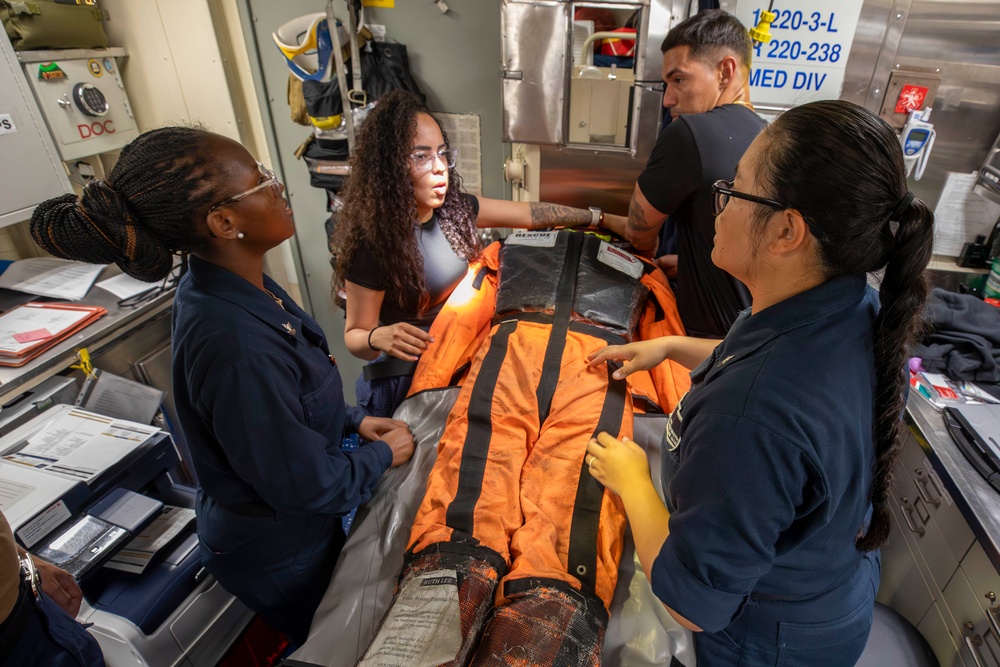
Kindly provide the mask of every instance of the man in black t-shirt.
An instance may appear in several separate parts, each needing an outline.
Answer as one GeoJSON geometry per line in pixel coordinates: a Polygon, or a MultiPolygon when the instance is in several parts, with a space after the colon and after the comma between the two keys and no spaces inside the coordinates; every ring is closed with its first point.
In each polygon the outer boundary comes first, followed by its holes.
{"type": "Polygon", "coordinates": [[[750,306],[749,294],[742,284],[714,265],[711,256],[714,240],[714,221],[711,186],[717,180],[733,180],[737,162],[766,123],[755,114],[749,100],[749,79],[752,45],[746,29],[733,15],[721,10],[708,10],[691,17],[670,30],[662,44],[664,93],[663,104],[673,120],[662,130],[644,171],[640,174],[630,202],[628,217],[606,216],[605,226],[627,239],[641,254],[654,255],[660,243],[659,233],[668,216],[676,223],[678,254],[657,257],[657,264],[670,276],[676,271],[678,312],[689,335],[722,339],[740,311],[750,306]]]}

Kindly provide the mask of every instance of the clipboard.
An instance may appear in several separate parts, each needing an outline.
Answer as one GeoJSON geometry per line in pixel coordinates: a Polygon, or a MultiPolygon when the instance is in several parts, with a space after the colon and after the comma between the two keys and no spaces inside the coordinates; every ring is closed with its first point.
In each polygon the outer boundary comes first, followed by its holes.
{"type": "Polygon", "coordinates": [[[23,365],[40,354],[79,331],[106,314],[104,307],[56,303],[31,302],[17,307],[0,316],[0,366],[15,367],[23,365]]]}

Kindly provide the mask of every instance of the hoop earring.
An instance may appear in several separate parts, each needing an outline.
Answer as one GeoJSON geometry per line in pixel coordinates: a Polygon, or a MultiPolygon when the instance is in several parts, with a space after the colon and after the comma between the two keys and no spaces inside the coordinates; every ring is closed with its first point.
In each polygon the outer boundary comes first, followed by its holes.
{"type": "Polygon", "coordinates": [[[238,232],[237,234],[237,238],[240,239],[246,238],[243,232],[238,232]]]}

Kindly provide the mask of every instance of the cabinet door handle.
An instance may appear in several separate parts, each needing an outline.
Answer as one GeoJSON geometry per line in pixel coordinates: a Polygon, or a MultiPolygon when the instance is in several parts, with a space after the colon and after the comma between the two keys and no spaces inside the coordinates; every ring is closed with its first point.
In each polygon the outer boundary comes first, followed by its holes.
{"type": "Polygon", "coordinates": [[[912,532],[921,536],[925,536],[926,530],[922,524],[916,523],[914,522],[912,514],[915,510],[912,504],[909,503],[906,497],[900,499],[903,511],[903,516],[907,525],[912,532]]]}
{"type": "Polygon", "coordinates": [[[965,634],[964,639],[965,643],[977,667],[986,667],[979,652],[979,648],[983,643],[982,637],[978,634],[965,634]]]}
{"type": "Polygon", "coordinates": [[[995,635],[1000,639],[1000,607],[996,606],[991,606],[987,608],[987,617],[991,627],[995,635]]]}
{"type": "Polygon", "coordinates": [[[919,476],[916,480],[916,484],[919,495],[924,501],[937,507],[941,507],[942,501],[940,491],[931,476],[929,474],[919,476]],[[936,496],[933,496],[928,488],[928,484],[935,489],[936,496]]]}

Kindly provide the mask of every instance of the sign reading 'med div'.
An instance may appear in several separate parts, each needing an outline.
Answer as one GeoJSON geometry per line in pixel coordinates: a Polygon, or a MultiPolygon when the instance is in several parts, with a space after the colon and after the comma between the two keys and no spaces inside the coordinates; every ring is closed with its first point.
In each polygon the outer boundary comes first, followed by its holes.
{"type": "MultiPolygon", "coordinates": [[[[840,97],[846,65],[864,0],[777,0],[773,9],[777,17],[771,25],[771,42],[755,46],[751,74],[751,101],[756,104],[791,106],[822,99],[836,99],[840,97]]],[[[767,2],[737,0],[735,14],[748,29],[757,25],[761,12],[767,9],[767,2]]]]}

